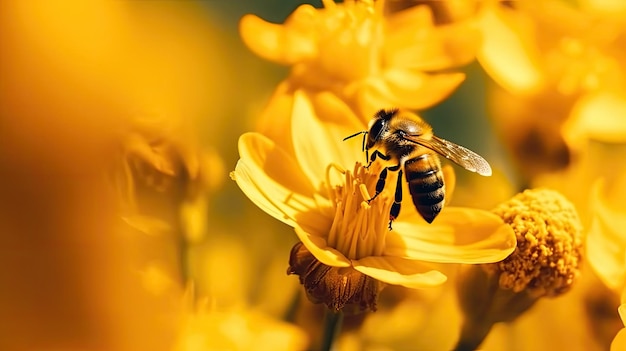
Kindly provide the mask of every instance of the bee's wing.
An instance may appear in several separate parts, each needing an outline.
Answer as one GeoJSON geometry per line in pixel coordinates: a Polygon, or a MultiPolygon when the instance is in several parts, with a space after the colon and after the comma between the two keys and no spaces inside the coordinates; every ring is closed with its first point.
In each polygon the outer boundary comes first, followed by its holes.
{"type": "Polygon", "coordinates": [[[484,158],[472,151],[466,148],[449,141],[433,136],[429,139],[420,138],[415,136],[405,134],[404,138],[409,141],[419,144],[434,151],[470,171],[477,173],[484,176],[490,176],[492,172],[490,165],[484,158]]]}

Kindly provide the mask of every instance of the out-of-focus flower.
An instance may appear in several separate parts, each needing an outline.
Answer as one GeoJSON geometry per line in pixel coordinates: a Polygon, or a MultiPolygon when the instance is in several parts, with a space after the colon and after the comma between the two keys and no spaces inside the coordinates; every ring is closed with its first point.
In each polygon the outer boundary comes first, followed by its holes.
{"type": "Polygon", "coordinates": [[[422,109],[439,102],[450,94],[464,79],[464,73],[448,71],[474,59],[478,36],[467,20],[435,27],[432,13],[428,6],[417,6],[385,16],[383,12],[385,1],[351,0],[340,3],[323,0],[324,8],[318,9],[308,4],[299,6],[287,19],[284,24],[275,24],[267,22],[254,15],[245,15],[240,22],[241,36],[248,47],[259,56],[278,63],[291,66],[290,76],[278,86],[259,122],[259,131],[280,143],[289,127],[290,119],[281,117],[290,114],[294,90],[303,89],[310,93],[321,92],[331,92],[347,103],[365,123],[378,109],[394,107],[413,109],[422,109]]]}
{"type": "MultiPolygon", "coordinates": [[[[348,351],[403,350],[407,349],[428,351],[451,350],[454,346],[455,338],[459,333],[462,317],[458,310],[454,288],[454,284],[445,284],[441,286],[429,289],[404,289],[400,287],[389,286],[381,296],[378,311],[364,316],[364,321],[353,328],[347,322],[341,337],[338,341],[338,349],[348,351]]],[[[437,269],[442,269],[451,281],[455,280],[456,265],[441,265],[437,269]]]]}
{"type": "MultiPolygon", "coordinates": [[[[591,216],[591,224],[587,237],[587,248],[590,264],[602,282],[615,293],[622,293],[622,306],[614,306],[622,321],[626,326],[626,304],[624,304],[626,292],[626,237],[622,229],[626,224],[626,213],[623,206],[626,195],[626,173],[622,172],[614,179],[600,179],[595,182],[592,188],[590,198],[591,216]]],[[[621,329],[615,337],[611,345],[611,351],[622,350],[626,348],[626,329],[621,329]]]]}
{"type": "Polygon", "coordinates": [[[565,1],[553,0],[538,2],[492,2],[483,6],[479,21],[484,40],[477,56],[481,65],[502,89],[493,91],[491,101],[496,129],[501,133],[516,161],[521,174],[531,179],[538,174],[561,169],[570,164],[573,155],[585,148],[587,138],[613,143],[626,129],[626,120],[623,116],[626,104],[626,26],[622,18],[626,8],[623,4],[607,12],[603,1],[584,1],[575,5],[565,1]]]}
{"type": "Polygon", "coordinates": [[[472,0],[456,0],[440,1],[418,0],[385,0],[385,9],[386,13],[393,13],[417,6],[428,6],[432,12],[435,24],[448,24],[475,16],[479,7],[479,2],[472,0]]]}
{"type": "MultiPolygon", "coordinates": [[[[190,284],[183,298],[183,308],[178,326],[178,334],[172,350],[181,351],[210,350],[251,350],[255,349],[282,350],[301,350],[310,349],[307,334],[299,328],[278,318],[287,315],[288,311],[267,306],[263,294],[271,291],[276,299],[289,300],[292,294],[297,289],[297,284],[285,285],[273,278],[264,271],[275,266],[281,260],[276,256],[266,265],[255,265],[259,258],[255,257],[256,249],[243,237],[234,235],[230,232],[222,233],[218,231],[209,237],[200,245],[193,248],[191,256],[195,263],[192,268],[201,279],[190,284]],[[267,285],[272,283],[276,286],[268,289],[267,285]],[[199,299],[195,295],[207,296],[199,299]]],[[[285,282],[294,283],[285,276],[283,271],[281,276],[285,282]]]]}
{"type": "Polygon", "coordinates": [[[296,326],[279,320],[244,305],[225,307],[218,306],[215,301],[210,298],[205,298],[195,301],[190,287],[183,298],[183,303],[185,310],[178,325],[178,334],[171,350],[176,351],[202,351],[223,350],[244,351],[258,349],[293,351],[299,351],[307,349],[309,343],[307,334],[296,326]]]}
{"type": "Polygon", "coordinates": [[[587,237],[587,248],[590,263],[602,281],[615,292],[620,293],[626,286],[626,234],[622,231],[626,223],[626,213],[623,206],[626,193],[623,192],[626,188],[626,174],[621,177],[621,184],[613,185],[611,189],[612,195],[623,191],[620,197],[612,197],[616,199],[621,198],[621,202],[612,202],[607,195],[606,181],[602,179],[598,180],[592,188],[591,197],[592,220],[587,237]]]}
{"type": "Polygon", "coordinates": [[[557,192],[545,189],[527,190],[495,208],[493,212],[502,218],[515,232],[517,239],[517,246],[513,254],[498,263],[470,267],[460,278],[458,285],[459,300],[465,319],[456,350],[473,350],[480,345],[495,323],[513,321],[535,304],[541,297],[555,297],[567,292],[578,278],[582,260],[582,225],[574,206],[563,196],[557,192]]]}
{"type": "Polygon", "coordinates": [[[207,203],[206,198],[208,191],[218,186],[224,178],[224,167],[220,157],[214,152],[206,152],[196,145],[190,135],[185,135],[171,120],[164,117],[150,118],[136,118],[129,130],[120,136],[121,142],[118,161],[113,167],[114,185],[119,193],[123,219],[135,228],[150,235],[155,235],[175,231],[189,239],[197,241],[206,231],[206,217],[207,203]]]}
{"type": "Polygon", "coordinates": [[[571,114],[563,126],[562,130],[570,146],[580,148],[586,145],[585,140],[590,139],[608,143],[626,143],[626,89],[622,90],[607,90],[590,93],[580,98],[572,108],[571,114]]]}
{"type": "MultiPolygon", "coordinates": [[[[626,53],[622,45],[626,28],[620,15],[615,12],[595,12],[584,4],[576,5],[558,0],[539,2],[492,2],[484,7],[480,19],[483,38],[483,44],[477,56],[482,65],[498,84],[515,93],[539,93],[551,85],[559,94],[572,95],[607,88],[622,88],[625,76],[621,64],[626,53]]],[[[622,6],[622,13],[626,12],[626,6],[622,6]]]]}
{"type": "Polygon", "coordinates": [[[525,319],[510,327],[504,326],[501,334],[514,333],[521,335],[533,326],[531,321],[541,321],[549,318],[552,324],[562,324],[572,320],[582,320],[587,322],[583,325],[572,325],[577,336],[575,341],[564,336],[556,338],[557,329],[553,328],[543,332],[536,337],[551,345],[557,345],[554,340],[559,340],[563,347],[569,348],[607,350],[621,322],[617,313],[619,302],[620,285],[624,282],[623,274],[625,265],[623,236],[619,232],[619,214],[624,212],[623,205],[626,200],[626,165],[622,161],[626,154],[625,144],[602,142],[589,139],[586,148],[566,170],[552,174],[545,174],[534,179],[534,183],[539,186],[557,189],[575,204],[585,228],[586,266],[583,270],[583,279],[574,292],[545,307],[540,311],[533,309],[525,319]]]}
{"type": "MultiPolygon", "coordinates": [[[[359,310],[374,310],[378,293],[385,283],[414,288],[438,285],[445,281],[445,275],[428,267],[427,262],[483,263],[501,260],[513,251],[515,244],[513,233],[498,217],[486,211],[450,207],[444,210],[432,225],[428,225],[411,206],[406,206],[398,219],[393,224],[393,231],[388,229],[389,213],[394,197],[387,187],[374,201],[368,202],[378,181],[377,162],[367,169],[355,161],[363,156],[358,149],[341,144],[341,138],[363,127],[355,115],[332,94],[326,95],[328,107],[333,106],[338,123],[324,123],[316,116],[309,98],[303,93],[297,92],[295,96],[292,125],[292,135],[296,157],[292,157],[269,139],[257,133],[244,134],[239,141],[240,159],[232,176],[244,193],[259,207],[277,219],[293,227],[301,242],[292,249],[289,272],[299,274],[311,301],[325,303],[330,309],[343,310],[345,306],[359,310]]],[[[387,179],[392,185],[395,181],[393,173],[387,179]]]]}
{"type": "Polygon", "coordinates": [[[189,278],[188,250],[191,243],[199,242],[208,232],[208,197],[210,190],[223,180],[223,166],[220,157],[215,153],[204,153],[195,142],[192,134],[184,132],[177,119],[161,116],[146,115],[131,120],[129,128],[118,136],[117,158],[111,167],[112,187],[118,194],[119,216],[129,228],[128,238],[140,258],[134,263],[132,269],[138,271],[146,290],[159,295],[173,286],[183,287],[189,278]]]}

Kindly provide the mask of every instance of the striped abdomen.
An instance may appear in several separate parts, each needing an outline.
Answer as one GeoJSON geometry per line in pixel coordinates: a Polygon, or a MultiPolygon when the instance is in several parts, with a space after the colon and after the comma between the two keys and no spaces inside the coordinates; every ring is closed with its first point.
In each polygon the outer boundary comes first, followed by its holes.
{"type": "Polygon", "coordinates": [[[443,208],[445,192],[443,174],[441,170],[441,165],[438,156],[430,153],[425,153],[415,157],[411,158],[405,161],[404,166],[404,170],[413,202],[417,210],[424,219],[430,224],[443,208]]]}

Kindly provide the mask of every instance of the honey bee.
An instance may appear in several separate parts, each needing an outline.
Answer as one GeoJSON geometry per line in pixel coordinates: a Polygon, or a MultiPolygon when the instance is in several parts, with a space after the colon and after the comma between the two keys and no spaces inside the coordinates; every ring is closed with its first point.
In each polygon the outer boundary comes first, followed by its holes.
{"type": "Polygon", "coordinates": [[[437,154],[443,156],[466,169],[484,176],[490,176],[492,172],[490,165],[484,158],[470,150],[454,143],[440,138],[434,135],[431,126],[418,116],[410,112],[397,109],[383,110],[378,111],[369,124],[368,130],[359,132],[345,138],[345,140],[364,133],[363,146],[368,162],[368,169],[377,158],[397,164],[383,168],[379,176],[374,195],[368,202],[376,198],[384,189],[388,171],[399,171],[398,175],[393,204],[390,211],[390,230],[392,221],[399,215],[402,198],[402,172],[406,176],[412,200],[418,212],[428,223],[432,223],[444,206],[445,192],[443,174],[440,160],[437,154]],[[370,159],[369,153],[373,149],[370,159]]]}

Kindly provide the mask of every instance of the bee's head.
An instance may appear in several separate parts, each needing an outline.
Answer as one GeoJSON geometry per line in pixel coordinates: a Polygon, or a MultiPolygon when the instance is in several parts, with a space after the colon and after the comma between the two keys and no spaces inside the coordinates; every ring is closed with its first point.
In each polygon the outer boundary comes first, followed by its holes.
{"type": "Polygon", "coordinates": [[[383,139],[384,135],[388,132],[389,128],[389,122],[391,119],[398,111],[397,109],[387,110],[381,109],[383,110],[378,111],[370,122],[369,127],[366,148],[369,149],[373,147],[377,143],[383,139]]]}

